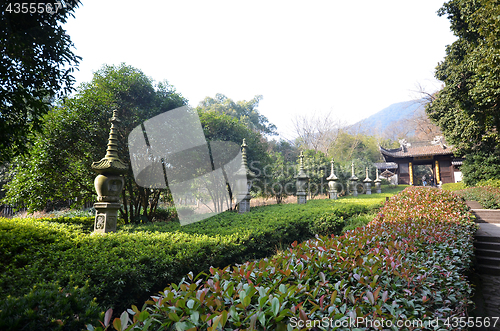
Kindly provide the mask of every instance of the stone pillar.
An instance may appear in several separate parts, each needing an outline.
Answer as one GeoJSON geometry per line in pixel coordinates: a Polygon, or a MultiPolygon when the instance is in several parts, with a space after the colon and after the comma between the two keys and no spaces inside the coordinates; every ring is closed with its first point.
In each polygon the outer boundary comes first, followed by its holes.
{"type": "Polygon", "coordinates": [[[307,202],[306,191],[306,184],[309,178],[305,172],[303,166],[303,160],[304,156],[302,151],[299,157],[300,159],[300,165],[299,172],[296,178],[297,178],[296,187],[297,185],[297,190],[296,194],[297,198],[297,203],[300,204],[304,204],[307,202]]]}
{"type": "Polygon", "coordinates": [[[439,161],[437,160],[436,159],[435,164],[436,180],[439,186],[441,183],[440,172],[439,161]]]}
{"type": "Polygon", "coordinates": [[[371,188],[372,180],[369,178],[368,167],[366,167],[366,177],[364,181],[363,181],[366,192],[365,193],[369,195],[371,195],[371,188]]]}
{"type": "Polygon", "coordinates": [[[353,161],[351,165],[352,171],[352,175],[349,179],[349,180],[351,184],[351,191],[353,196],[356,197],[358,196],[357,187],[357,183],[358,179],[355,175],[354,168],[354,163],[353,161]]]}
{"type": "Polygon", "coordinates": [[[413,185],[414,184],[413,173],[413,166],[412,162],[409,162],[409,173],[410,181],[410,185],[413,185]]]}
{"type": "Polygon", "coordinates": [[[120,196],[124,183],[122,175],[126,173],[129,166],[119,159],[118,154],[118,141],[117,137],[116,126],[120,121],[117,116],[117,110],[113,110],[113,116],[111,119],[111,127],[108,141],[107,150],[105,157],[99,161],[92,164],[91,167],[95,172],[99,174],[95,179],[94,184],[98,196],[97,201],[94,205],[96,212],[94,227],[94,232],[100,233],[115,232],[117,223],[118,211],[122,206],[120,202],[120,196]]]}
{"type": "Polygon", "coordinates": [[[375,184],[376,193],[381,193],[381,181],[379,177],[378,167],[376,170],[376,178],[374,182],[375,184]]]}
{"type": "Polygon", "coordinates": [[[246,180],[246,187],[240,188],[238,194],[237,198],[239,202],[238,205],[238,213],[245,213],[250,211],[250,203],[251,197],[250,192],[252,181],[255,177],[255,173],[248,169],[247,158],[246,153],[247,147],[245,139],[243,139],[243,144],[241,145],[242,153],[242,164],[240,170],[242,175],[246,180]]]}
{"type": "Polygon", "coordinates": [[[329,190],[329,198],[332,199],[337,199],[337,190],[336,183],[338,179],[336,175],[334,173],[334,161],[332,157],[331,164],[331,173],[329,177],[327,177],[328,184],[329,190]]]}

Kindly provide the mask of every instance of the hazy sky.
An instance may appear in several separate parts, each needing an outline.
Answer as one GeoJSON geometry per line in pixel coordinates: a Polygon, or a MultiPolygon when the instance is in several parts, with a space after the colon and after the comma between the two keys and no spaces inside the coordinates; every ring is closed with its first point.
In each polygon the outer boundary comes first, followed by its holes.
{"type": "Polygon", "coordinates": [[[418,98],[418,85],[422,85],[429,93],[439,89],[441,83],[435,80],[433,75],[436,65],[445,57],[445,47],[455,40],[446,17],[438,17],[436,12],[444,2],[439,0],[277,1],[273,0],[261,1],[216,0],[146,1],[82,0],[82,6],[75,11],[75,18],[64,25],[76,46],[76,54],[82,56],[80,71],[74,74],[78,83],[90,81],[93,73],[104,64],[118,64],[124,62],[141,70],[156,81],[167,79],[194,107],[206,97],[221,93],[234,100],[248,100],[257,95],[264,95],[258,109],[276,125],[285,138],[292,138],[291,121],[298,113],[322,115],[331,111],[333,116],[349,123],[365,118],[394,103],[418,98]]]}

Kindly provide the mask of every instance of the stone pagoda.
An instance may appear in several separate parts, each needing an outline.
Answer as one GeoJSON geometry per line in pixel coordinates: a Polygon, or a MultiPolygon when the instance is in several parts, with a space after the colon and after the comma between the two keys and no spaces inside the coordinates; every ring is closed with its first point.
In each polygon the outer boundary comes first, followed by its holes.
{"type": "Polygon", "coordinates": [[[238,213],[245,213],[250,211],[250,202],[251,198],[250,191],[252,184],[253,179],[257,176],[248,168],[246,151],[247,153],[247,144],[244,138],[241,146],[242,156],[242,164],[240,170],[242,173],[240,174],[246,178],[246,187],[239,190],[237,198],[239,202],[238,205],[238,213]]]}
{"type": "Polygon", "coordinates": [[[376,193],[381,193],[381,179],[379,177],[379,172],[377,167],[376,169],[376,179],[374,181],[375,185],[376,193]]]}
{"type": "Polygon", "coordinates": [[[337,184],[338,178],[334,173],[334,161],[332,157],[331,164],[331,172],[330,176],[325,179],[328,181],[329,193],[329,198],[332,199],[337,199],[337,184]]]}
{"type": "Polygon", "coordinates": [[[357,197],[358,194],[357,189],[358,176],[357,178],[354,171],[354,162],[352,162],[351,166],[352,174],[350,178],[349,178],[351,189],[352,195],[356,197],[357,197]]]}
{"type": "Polygon", "coordinates": [[[297,180],[296,185],[297,189],[296,193],[297,199],[297,203],[300,204],[304,204],[307,202],[306,191],[306,184],[309,178],[305,171],[304,172],[303,161],[304,156],[302,151],[299,157],[300,159],[300,163],[299,172],[296,178],[297,180]]]}
{"type": "Polygon", "coordinates": [[[117,110],[113,110],[113,115],[110,120],[111,126],[107,147],[106,155],[100,161],[92,163],[91,167],[98,175],[95,179],[94,184],[98,196],[97,201],[94,205],[96,212],[94,227],[94,233],[100,233],[115,232],[117,223],[118,211],[122,206],[120,202],[120,196],[124,183],[123,175],[128,171],[128,165],[121,160],[118,156],[118,151],[117,126],[120,121],[117,115],[117,110]]]}
{"type": "Polygon", "coordinates": [[[366,167],[366,176],[365,180],[363,180],[365,190],[365,194],[370,195],[371,195],[371,186],[373,181],[369,178],[369,174],[368,167],[366,167]]]}

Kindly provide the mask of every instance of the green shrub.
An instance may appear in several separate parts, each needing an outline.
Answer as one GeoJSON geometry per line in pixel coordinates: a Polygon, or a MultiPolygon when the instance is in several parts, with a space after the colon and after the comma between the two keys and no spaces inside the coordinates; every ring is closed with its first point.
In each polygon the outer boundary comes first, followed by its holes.
{"type": "Polygon", "coordinates": [[[470,187],[456,192],[465,199],[479,202],[484,208],[489,209],[500,209],[500,188],[488,186],[484,186],[480,187],[470,187]]]}
{"type": "Polygon", "coordinates": [[[154,213],[153,217],[153,221],[171,221],[178,220],[178,217],[177,212],[175,207],[158,207],[154,213]]]}
{"type": "MultiPolygon", "coordinates": [[[[11,219],[0,218],[0,301],[10,295],[17,300],[31,290],[33,285],[42,282],[58,282],[65,288],[69,283],[81,286],[87,283],[89,290],[104,310],[112,306],[117,312],[135,303],[145,301],[151,291],[159,291],[169,284],[180,281],[186,273],[206,271],[212,266],[222,267],[228,265],[271,256],[276,247],[286,247],[295,240],[302,241],[318,235],[339,234],[344,224],[344,220],[368,210],[372,203],[353,205],[330,200],[313,200],[304,205],[287,205],[253,208],[251,213],[243,214],[226,212],[194,224],[182,226],[177,222],[160,222],[120,226],[117,232],[104,235],[92,234],[94,217],[73,218],[11,219]]],[[[78,316],[84,312],[74,311],[78,316]]]]}
{"type": "Polygon", "coordinates": [[[442,184],[442,189],[444,189],[450,191],[454,191],[461,190],[465,188],[465,184],[463,182],[459,182],[457,183],[448,183],[442,184]]]}
{"type": "Polygon", "coordinates": [[[366,214],[364,214],[351,217],[346,221],[344,226],[341,231],[343,233],[347,231],[356,229],[356,228],[365,226],[375,218],[376,214],[370,213],[366,214]]]}
{"type": "Polygon", "coordinates": [[[476,186],[481,187],[491,187],[500,188],[500,179],[487,179],[489,180],[485,180],[479,181],[476,185],[476,186]]]}
{"type": "Polygon", "coordinates": [[[90,292],[87,286],[81,288],[69,286],[65,288],[60,287],[57,283],[45,283],[34,286],[26,295],[18,297],[9,296],[0,302],[0,329],[6,331],[30,330],[37,331],[67,330],[69,331],[85,329],[87,324],[94,323],[98,320],[100,314],[100,310],[95,300],[89,293],[90,292]]]}
{"type": "MultiPolygon", "coordinates": [[[[433,328],[424,325],[423,329],[451,329],[445,322],[465,316],[473,289],[464,275],[472,264],[474,224],[463,200],[447,191],[420,188],[407,190],[387,203],[376,219],[367,226],[348,231],[342,236],[320,236],[302,243],[293,243],[291,248],[272,257],[224,268],[210,268],[209,275],[188,273],[180,283],[171,285],[151,298],[141,310],[134,306],[111,323],[116,329],[141,330],[149,328],[168,330],[212,330],[261,329],[265,330],[312,329],[307,321],[344,321],[364,317],[374,320],[398,321],[411,319],[436,324],[433,328]],[[396,216],[402,208],[413,209],[401,219],[396,216]],[[433,218],[436,214],[441,215],[438,219],[433,218]]],[[[368,329],[367,325],[357,325],[357,329],[368,329]]],[[[88,330],[103,330],[90,326],[88,330]]]]}

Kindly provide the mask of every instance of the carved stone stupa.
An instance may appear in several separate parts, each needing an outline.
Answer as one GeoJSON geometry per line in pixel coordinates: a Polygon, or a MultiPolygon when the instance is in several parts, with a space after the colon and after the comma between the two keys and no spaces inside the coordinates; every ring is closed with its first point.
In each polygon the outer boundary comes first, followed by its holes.
{"type": "Polygon", "coordinates": [[[120,121],[117,116],[117,110],[113,110],[113,116],[110,120],[111,126],[107,147],[106,156],[99,161],[92,163],[91,167],[98,175],[95,179],[94,184],[98,196],[97,201],[94,205],[96,212],[94,227],[94,232],[100,233],[115,232],[116,230],[118,211],[121,208],[120,197],[124,183],[122,175],[126,173],[128,169],[128,165],[118,158],[118,152],[117,125],[120,121]]]}
{"type": "Polygon", "coordinates": [[[251,197],[250,192],[252,181],[256,175],[248,168],[246,152],[247,150],[247,145],[245,139],[243,139],[243,144],[241,145],[242,157],[242,164],[240,170],[242,174],[246,179],[246,188],[244,188],[239,192],[238,201],[239,199],[238,208],[238,213],[245,213],[250,211],[250,203],[251,197]]]}
{"type": "Polygon", "coordinates": [[[302,151],[299,157],[300,159],[300,165],[299,172],[296,177],[297,181],[296,183],[297,191],[296,190],[297,202],[299,204],[304,204],[307,202],[306,191],[306,184],[309,178],[305,171],[304,172],[303,161],[304,156],[302,151]]]}

